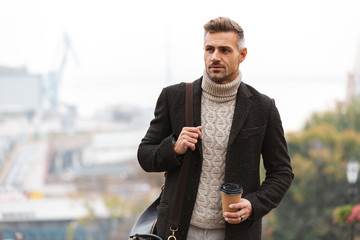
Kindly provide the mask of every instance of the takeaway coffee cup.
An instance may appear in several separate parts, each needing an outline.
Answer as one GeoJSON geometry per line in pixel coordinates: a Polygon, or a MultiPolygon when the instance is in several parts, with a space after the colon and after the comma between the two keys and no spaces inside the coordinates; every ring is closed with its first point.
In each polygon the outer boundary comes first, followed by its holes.
{"type": "Polygon", "coordinates": [[[222,185],[221,189],[222,207],[223,213],[226,212],[235,212],[239,209],[233,209],[229,208],[229,205],[234,203],[238,203],[240,202],[243,191],[243,189],[241,185],[240,184],[230,183],[226,183],[222,185]]]}

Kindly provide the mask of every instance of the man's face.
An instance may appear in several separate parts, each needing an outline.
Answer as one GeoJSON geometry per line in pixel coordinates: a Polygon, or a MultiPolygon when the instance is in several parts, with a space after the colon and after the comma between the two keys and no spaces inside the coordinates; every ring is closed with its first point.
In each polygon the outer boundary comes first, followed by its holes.
{"type": "Polygon", "coordinates": [[[238,37],[235,32],[216,32],[214,33],[209,33],[205,36],[204,47],[204,58],[206,70],[211,80],[217,83],[228,83],[232,81],[236,78],[239,73],[239,64],[245,59],[248,49],[244,48],[240,51],[237,44],[238,37]]]}

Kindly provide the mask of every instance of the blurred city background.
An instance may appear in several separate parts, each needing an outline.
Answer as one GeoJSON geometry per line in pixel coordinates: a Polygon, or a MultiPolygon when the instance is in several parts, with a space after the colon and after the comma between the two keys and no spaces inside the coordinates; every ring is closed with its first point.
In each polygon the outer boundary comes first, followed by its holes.
{"type": "Polygon", "coordinates": [[[142,210],[158,196],[164,175],[144,173],[138,165],[136,155],[137,148],[149,125],[157,98],[162,88],[175,83],[192,81],[200,77],[203,71],[203,26],[208,20],[220,16],[227,16],[238,22],[244,28],[248,57],[241,66],[243,81],[276,100],[282,119],[296,176],[293,184],[280,206],[263,219],[263,240],[360,239],[360,210],[357,179],[360,157],[360,3],[356,0],[251,1],[247,0],[168,1],[78,0],[0,0],[0,239],[55,239],[78,240],[127,239],[132,225],[142,210]]]}

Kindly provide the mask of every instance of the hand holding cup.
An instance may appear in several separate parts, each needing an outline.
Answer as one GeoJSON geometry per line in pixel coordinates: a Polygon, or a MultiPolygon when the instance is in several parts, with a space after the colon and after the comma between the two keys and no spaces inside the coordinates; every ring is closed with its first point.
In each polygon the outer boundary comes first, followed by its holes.
{"type": "Polygon", "coordinates": [[[226,212],[234,212],[238,211],[238,209],[230,208],[229,206],[230,204],[239,203],[241,199],[243,191],[243,189],[241,185],[240,184],[230,183],[224,183],[221,188],[221,192],[222,204],[223,214],[226,212]]]}

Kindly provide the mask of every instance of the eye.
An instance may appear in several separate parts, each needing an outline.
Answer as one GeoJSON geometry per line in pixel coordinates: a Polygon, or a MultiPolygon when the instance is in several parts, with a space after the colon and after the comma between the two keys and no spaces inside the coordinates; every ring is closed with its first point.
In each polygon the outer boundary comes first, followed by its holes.
{"type": "Polygon", "coordinates": [[[227,48],[223,48],[221,51],[224,53],[229,53],[231,51],[227,48]]]}
{"type": "Polygon", "coordinates": [[[204,49],[208,52],[210,52],[214,51],[214,48],[213,47],[207,47],[204,49]]]}

